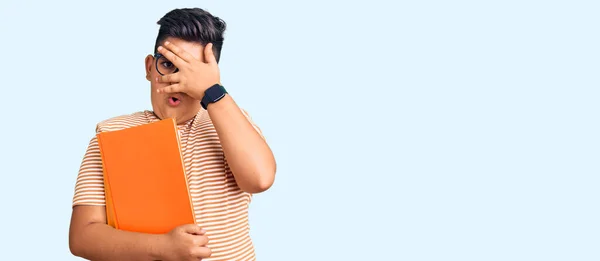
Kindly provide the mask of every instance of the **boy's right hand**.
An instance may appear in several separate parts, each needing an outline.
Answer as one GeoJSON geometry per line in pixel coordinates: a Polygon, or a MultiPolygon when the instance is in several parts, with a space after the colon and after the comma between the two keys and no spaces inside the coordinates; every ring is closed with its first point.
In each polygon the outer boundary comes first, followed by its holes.
{"type": "Polygon", "coordinates": [[[175,228],[168,233],[164,235],[162,245],[162,260],[167,261],[185,261],[192,260],[196,261],[202,258],[206,258],[210,257],[212,253],[210,249],[206,246],[209,240],[205,233],[198,225],[192,224],[184,225],[175,228]]]}

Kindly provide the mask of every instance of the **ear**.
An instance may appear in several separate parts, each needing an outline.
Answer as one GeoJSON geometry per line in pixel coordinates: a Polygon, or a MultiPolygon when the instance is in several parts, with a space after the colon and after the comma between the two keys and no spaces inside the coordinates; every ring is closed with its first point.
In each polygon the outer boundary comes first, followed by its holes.
{"type": "Polygon", "coordinates": [[[149,81],[151,81],[151,72],[152,68],[154,65],[154,57],[151,55],[147,55],[145,59],[145,67],[146,79],[149,81]]]}

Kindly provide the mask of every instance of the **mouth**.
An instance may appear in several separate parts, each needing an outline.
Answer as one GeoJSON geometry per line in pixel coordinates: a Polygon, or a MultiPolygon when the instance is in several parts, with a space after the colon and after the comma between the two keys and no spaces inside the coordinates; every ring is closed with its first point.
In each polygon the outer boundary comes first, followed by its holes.
{"type": "Polygon", "coordinates": [[[178,97],[171,96],[170,98],[169,96],[168,102],[170,106],[174,107],[178,106],[181,102],[181,99],[178,97]]]}

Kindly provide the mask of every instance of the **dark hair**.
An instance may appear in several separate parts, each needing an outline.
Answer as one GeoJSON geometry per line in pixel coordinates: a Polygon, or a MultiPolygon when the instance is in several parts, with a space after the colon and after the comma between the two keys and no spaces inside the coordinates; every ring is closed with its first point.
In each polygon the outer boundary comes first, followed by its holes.
{"type": "Polygon", "coordinates": [[[217,62],[219,61],[224,39],[223,35],[226,28],[226,23],[221,19],[212,15],[208,12],[199,8],[185,8],[181,9],[175,9],[167,13],[157,22],[160,26],[154,49],[156,54],[158,46],[162,44],[168,36],[181,39],[186,41],[199,43],[204,46],[209,43],[213,43],[213,52],[217,62]]]}

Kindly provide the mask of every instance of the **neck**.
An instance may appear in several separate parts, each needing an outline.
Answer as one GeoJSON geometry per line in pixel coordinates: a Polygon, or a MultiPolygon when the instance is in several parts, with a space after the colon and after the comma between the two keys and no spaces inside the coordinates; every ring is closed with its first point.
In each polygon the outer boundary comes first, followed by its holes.
{"type": "MultiPolygon", "coordinates": [[[[186,123],[192,120],[196,117],[197,113],[190,116],[186,116],[185,118],[179,117],[174,117],[177,125],[181,125],[186,123]]],[[[157,112],[152,111],[152,113],[156,118],[160,120],[165,120],[157,114],[155,113],[157,112]]]]}

